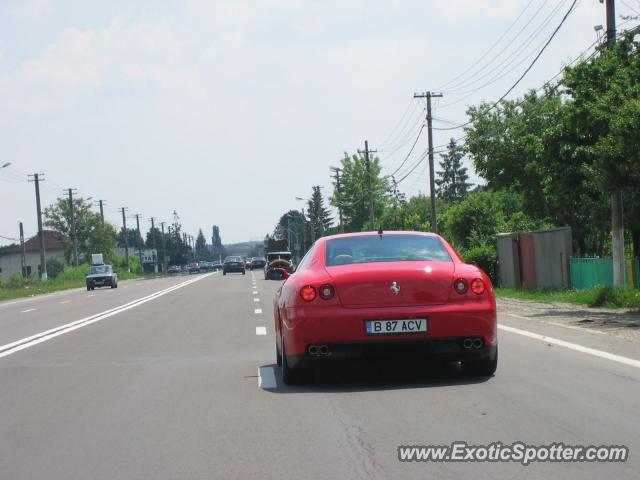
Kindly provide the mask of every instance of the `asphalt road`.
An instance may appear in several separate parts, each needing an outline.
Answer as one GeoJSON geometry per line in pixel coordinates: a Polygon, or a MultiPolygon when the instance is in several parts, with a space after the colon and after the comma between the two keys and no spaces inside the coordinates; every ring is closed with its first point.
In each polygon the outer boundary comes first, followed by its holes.
{"type": "Polygon", "coordinates": [[[638,478],[640,467],[640,362],[639,348],[625,340],[500,314],[501,325],[517,329],[500,330],[500,364],[494,378],[469,380],[454,369],[406,373],[402,364],[383,370],[327,372],[313,385],[284,387],[275,366],[271,300],[279,282],[263,280],[261,275],[223,275],[213,274],[124,283],[116,290],[77,291],[0,305],[0,479],[255,479],[528,478],[638,478]],[[461,440],[473,444],[524,442],[539,445],[560,442],[571,445],[627,445],[631,455],[627,463],[536,463],[525,467],[517,463],[399,463],[398,445],[444,445],[461,440]],[[553,337],[544,342],[535,333],[553,337]]]}

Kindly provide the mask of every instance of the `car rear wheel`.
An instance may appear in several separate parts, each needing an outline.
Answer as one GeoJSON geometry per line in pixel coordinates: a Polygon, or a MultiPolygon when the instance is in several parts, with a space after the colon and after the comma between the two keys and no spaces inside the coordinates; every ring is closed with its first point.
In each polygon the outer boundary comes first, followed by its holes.
{"type": "Polygon", "coordinates": [[[226,271],[223,271],[223,276],[226,275],[226,271]]]}
{"type": "Polygon", "coordinates": [[[473,362],[467,362],[463,363],[463,371],[466,375],[471,376],[488,377],[493,375],[497,369],[498,353],[496,348],[495,355],[491,358],[486,358],[479,361],[473,362]]]}
{"type": "Polygon", "coordinates": [[[282,365],[282,355],[279,347],[279,343],[280,342],[276,341],[276,355],[277,365],[281,367],[282,365]]]}
{"type": "Polygon", "coordinates": [[[92,289],[90,288],[92,287],[88,286],[86,287],[87,291],[90,291],[92,289]]]}
{"type": "Polygon", "coordinates": [[[303,377],[303,372],[299,369],[294,369],[289,366],[287,359],[286,350],[284,346],[284,342],[282,342],[282,353],[281,355],[282,359],[281,366],[282,376],[283,382],[287,385],[294,385],[302,383],[303,377]]]}

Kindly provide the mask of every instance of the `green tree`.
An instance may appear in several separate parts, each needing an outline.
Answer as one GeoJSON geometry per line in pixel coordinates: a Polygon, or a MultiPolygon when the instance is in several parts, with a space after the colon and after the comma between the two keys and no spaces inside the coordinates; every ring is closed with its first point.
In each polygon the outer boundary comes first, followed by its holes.
{"type": "MultiPolygon", "coordinates": [[[[102,253],[107,261],[112,259],[116,236],[116,230],[110,223],[103,223],[99,214],[91,211],[92,201],[78,197],[73,199],[76,238],[79,256],[86,259],[90,259],[90,253],[102,253]]],[[[61,198],[55,203],[45,208],[44,215],[45,225],[61,234],[65,244],[65,256],[68,262],[73,256],[73,246],[71,240],[71,212],[69,201],[61,198]]]]}
{"type": "Polygon", "coordinates": [[[324,200],[322,195],[320,186],[312,186],[312,195],[307,204],[307,214],[309,218],[310,228],[313,230],[315,238],[319,238],[327,234],[333,223],[333,218],[331,217],[329,209],[325,207],[324,200]]]}
{"type": "Polygon", "coordinates": [[[451,139],[447,147],[448,154],[441,154],[440,166],[441,170],[437,172],[438,178],[435,179],[437,197],[447,202],[451,203],[459,201],[465,198],[471,185],[468,181],[468,177],[467,168],[463,166],[462,161],[465,155],[465,148],[451,139]]]}
{"type": "MultiPolygon", "coordinates": [[[[341,200],[345,231],[359,231],[377,228],[381,225],[369,225],[369,212],[367,174],[364,157],[360,154],[350,156],[345,152],[344,157],[341,161],[342,175],[340,197],[335,190],[330,199],[330,204],[337,208],[341,200]]],[[[370,173],[374,212],[375,219],[380,223],[389,205],[389,192],[390,188],[388,179],[381,176],[380,162],[378,157],[372,157],[370,161],[370,173]]]]}
{"type": "Polygon", "coordinates": [[[512,192],[521,198],[521,208],[526,217],[553,226],[572,226],[575,250],[579,253],[601,253],[600,233],[606,228],[608,211],[606,196],[598,186],[593,169],[593,163],[581,148],[582,138],[566,125],[567,108],[560,91],[556,88],[549,88],[541,95],[531,91],[521,99],[501,102],[500,112],[491,109],[489,103],[468,109],[472,124],[467,130],[467,147],[472,157],[476,171],[485,179],[489,190],[512,192]]]}
{"type": "Polygon", "coordinates": [[[197,260],[209,260],[211,257],[211,251],[207,246],[205,236],[200,228],[196,239],[195,248],[195,252],[197,260]]]}

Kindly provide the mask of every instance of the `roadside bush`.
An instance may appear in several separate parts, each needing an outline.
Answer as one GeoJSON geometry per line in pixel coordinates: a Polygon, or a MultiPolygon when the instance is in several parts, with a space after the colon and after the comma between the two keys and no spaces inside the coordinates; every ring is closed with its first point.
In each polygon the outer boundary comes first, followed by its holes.
{"type": "Polygon", "coordinates": [[[629,308],[640,308],[640,290],[629,287],[618,288],[604,285],[593,288],[593,297],[589,305],[592,307],[606,307],[629,308]]]}
{"type": "Polygon", "coordinates": [[[88,264],[83,264],[78,267],[64,269],[54,280],[57,283],[83,282],[88,272],[89,267],[88,264]]]}
{"type": "Polygon", "coordinates": [[[484,245],[480,246],[474,247],[461,254],[466,262],[472,261],[488,275],[494,285],[497,285],[498,278],[498,268],[496,247],[489,245],[484,245]]]}
{"type": "Polygon", "coordinates": [[[48,277],[52,278],[56,278],[64,269],[64,264],[59,260],[55,258],[49,258],[46,263],[47,267],[47,271],[48,277]]]}

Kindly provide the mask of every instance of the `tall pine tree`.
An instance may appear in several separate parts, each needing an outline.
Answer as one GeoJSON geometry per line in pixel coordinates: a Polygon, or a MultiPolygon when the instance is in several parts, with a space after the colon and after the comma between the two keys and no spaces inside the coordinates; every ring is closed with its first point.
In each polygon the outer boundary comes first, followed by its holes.
{"type": "Polygon", "coordinates": [[[436,194],[438,198],[450,203],[454,203],[463,200],[466,196],[471,185],[468,180],[467,168],[463,166],[462,161],[466,153],[464,147],[458,145],[452,138],[447,147],[448,153],[440,155],[442,160],[439,162],[441,170],[437,172],[438,177],[435,181],[436,185],[436,194]]]}

